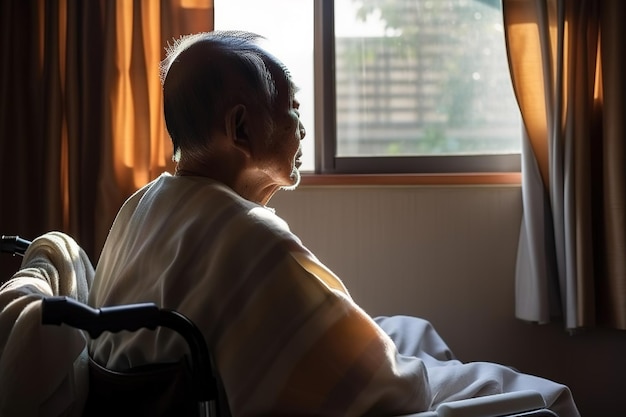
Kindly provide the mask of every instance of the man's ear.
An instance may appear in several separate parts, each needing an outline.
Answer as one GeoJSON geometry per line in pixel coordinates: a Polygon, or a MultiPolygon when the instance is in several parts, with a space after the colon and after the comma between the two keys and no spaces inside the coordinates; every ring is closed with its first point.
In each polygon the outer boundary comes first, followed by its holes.
{"type": "Polygon", "coordinates": [[[226,116],[226,124],[227,134],[233,145],[248,155],[251,155],[250,121],[246,106],[242,104],[238,104],[229,110],[226,116]]]}

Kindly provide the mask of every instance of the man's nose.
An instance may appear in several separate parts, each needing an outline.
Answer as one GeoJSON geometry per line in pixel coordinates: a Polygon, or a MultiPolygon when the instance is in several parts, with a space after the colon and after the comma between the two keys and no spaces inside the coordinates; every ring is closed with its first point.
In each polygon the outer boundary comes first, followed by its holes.
{"type": "Polygon", "coordinates": [[[300,140],[303,140],[306,135],[306,130],[301,122],[299,125],[300,136],[300,140]]]}

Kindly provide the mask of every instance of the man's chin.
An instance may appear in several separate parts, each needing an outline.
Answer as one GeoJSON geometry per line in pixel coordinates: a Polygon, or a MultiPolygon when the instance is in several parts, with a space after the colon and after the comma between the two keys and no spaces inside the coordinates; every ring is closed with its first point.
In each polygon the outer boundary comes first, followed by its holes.
{"type": "Polygon", "coordinates": [[[297,188],[300,183],[301,179],[301,175],[298,169],[296,167],[292,172],[290,178],[293,184],[289,185],[283,186],[280,188],[283,190],[293,190],[297,188]]]}

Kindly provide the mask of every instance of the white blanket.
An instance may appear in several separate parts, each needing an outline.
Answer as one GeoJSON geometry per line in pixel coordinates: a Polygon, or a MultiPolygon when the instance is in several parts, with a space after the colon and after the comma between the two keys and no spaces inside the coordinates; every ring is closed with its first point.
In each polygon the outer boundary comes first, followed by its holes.
{"type": "Polygon", "coordinates": [[[429,322],[420,318],[405,316],[393,316],[391,317],[378,317],[374,320],[393,340],[401,354],[410,357],[417,357],[423,360],[427,368],[431,390],[433,396],[431,409],[435,409],[440,403],[482,396],[508,392],[531,390],[541,393],[548,407],[562,417],[575,417],[580,416],[569,389],[564,385],[539,377],[519,372],[509,367],[494,363],[480,362],[463,363],[455,358],[451,350],[429,322]]]}
{"type": "Polygon", "coordinates": [[[33,241],[24,256],[20,270],[0,288],[0,416],[77,416],[81,414],[87,391],[87,364],[86,339],[81,331],[64,326],[49,326],[41,324],[41,299],[46,296],[58,295],[72,297],[86,303],[95,270],[86,254],[72,238],[61,232],[49,232],[33,241]]]}

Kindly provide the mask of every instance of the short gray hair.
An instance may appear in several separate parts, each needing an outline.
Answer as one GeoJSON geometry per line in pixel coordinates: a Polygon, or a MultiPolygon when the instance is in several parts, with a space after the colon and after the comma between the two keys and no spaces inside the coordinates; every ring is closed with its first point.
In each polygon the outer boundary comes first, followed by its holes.
{"type": "Polygon", "coordinates": [[[250,103],[259,111],[269,133],[274,128],[272,116],[278,95],[273,69],[279,68],[286,79],[291,80],[287,70],[279,61],[258,45],[258,41],[264,37],[253,33],[242,31],[214,31],[182,36],[166,48],[166,58],[160,63],[160,75],[163,86],[164,104],[164,114],[167,128],[174,147],[174,160],[178,162],[182,153],[193,155],[204,151],[208,145],[210,133],[223,118],[229,107],[239,103],[250,103]]]}

